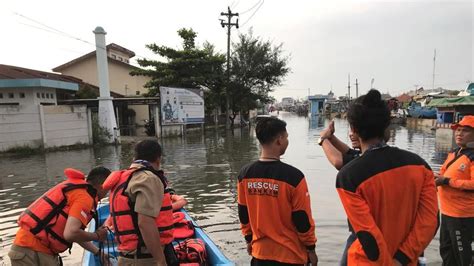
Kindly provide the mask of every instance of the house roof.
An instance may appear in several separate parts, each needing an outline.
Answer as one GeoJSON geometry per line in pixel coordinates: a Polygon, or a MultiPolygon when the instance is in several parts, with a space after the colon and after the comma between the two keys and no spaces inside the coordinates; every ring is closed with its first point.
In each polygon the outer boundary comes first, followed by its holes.
{"type": "Polygon", "coordinates": [[[78,83],[83,81],[82,80],[74,77],[60,74],[30,69],[15,66],[7,65],[0,64],[0,79],[46,79],[60,81],[70,82],[74,82],[78,83]]]}
{"type": "MultiPolygon", "coordinates": [[[[20,87],[24,86],[29,87],[39,87],[37,86],[53,87],[58,89],[73,90],[77,91],[82,86],[88,86],[99,92],[99,87],[85,82],[78,78],[71,76],[48,72],[30,69],[14,66],[0,64],[0,87],[16,87],[20,87]]],[[[123,97],[123,95],[117,93],[111,92],[111,97],[123,97]]]]}
{"type": "Polygon", "coordinates": [[[410,102],[412,98],[412,97],[405,93],[402,94],[397,97],[396,97],[398,101],[403,102],[410,102]]]}
{"type": "Polygon", "coordinates": [[[52,88],[75,91],[79,90],[79,85],[82,81],[74,77],[47,72],[13,66],[0,64],[0,88],[19,88],[17,87],[26,88],[45,87],[52,88]]]}
{"type": "MultiPolygon", "coordinates": [[[[60,72],[61,70],[77,63],[94,56],[96,55],[96,51],[94,50],[84,55],[70,61],[54,68],[52,70],[56,72],[60,72]]],[[[112,49],[112,50],[116,50],[126,54],[131,58],[135,56],[134,52],[114,43],[113,43],[106,45],[106,50],[108,51],[112,49]]],[[[109,57],[108,59],[120,63],[130,66],[132,66],[124,62],[109,57]]]]}
{"type": "Polygon", "coordinates": [[[447,107],[464,106],[462,105],[470,106],[474,106],[474,96],[466,96],[462,97],[448,98],[432,99],[430,102],[427,106],[440,107],[447,107]]]}

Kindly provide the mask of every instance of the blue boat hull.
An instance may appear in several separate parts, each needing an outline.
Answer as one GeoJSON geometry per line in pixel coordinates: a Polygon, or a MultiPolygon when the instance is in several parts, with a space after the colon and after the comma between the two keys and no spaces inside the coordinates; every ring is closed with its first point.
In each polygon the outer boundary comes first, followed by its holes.
{"type": "Polygon", "coordinates": [[[408,108],[408,112],[409,116],[416,118],[424,118],[435,119],[437,116],[437,109],[435,108],[421,107],[418,106],[414,107],[410,107],[408,108]]]}
{"type": "MultiPolygon", "coordinates": [[[[206,246],[207,257],[209,265],[232,266],[236,264],[229,260],[208,236],[195,222],[187,213],[184,209],[180,210],[185,214],[185,218],[193,223],[195,227],[195,237],[202,239],[206,246]]],[[[82,265],[85,266],[97,266],[101,265],[97,256],[93,256],[90,252],[86,251],[84,253],[82,265]]],[[[109,215],[109,207],[108,203],[106,204],[100,204],[98,207],[99,224],[103,224],[109,215]]],[[[117,245],[110,245],[104,247],[107,253],[111,254],[115,257],[118,257],[117,245]]],[[[95,228],[95,222],[93,219],[89,225],[88,230],[92,232],[95,228]]],[[[109,243],[111,243],[114,241],[114,237],[112,233],[108,233],[109,243]]],[[[99,243],[94,242],[95,246],[99,243]]]]}

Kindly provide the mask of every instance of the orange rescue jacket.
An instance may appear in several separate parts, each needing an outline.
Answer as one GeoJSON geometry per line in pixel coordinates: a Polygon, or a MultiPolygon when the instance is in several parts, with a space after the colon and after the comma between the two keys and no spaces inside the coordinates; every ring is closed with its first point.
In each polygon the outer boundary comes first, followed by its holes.
{"type": "Polygon", "coordinates": [[[160,233],[160,241],[162,245],[168,244],[173,241],[173,217],[171,197],[167,188],[167,183],[162,171],[158,171],[143,167],[144,168],[132,168],[127,170],[115,171],[110,175],[104,183],[103,187],[111,190],[109,198],[110,206],[110,213],[115,232],[115,235],[118,242],[120,251],[131,251],[136,250],[141,253],[141,247],[145,246],[138,225],[138,215],[134,210],[134,204],[125,192],[125,190],[134,173],[138,171],[150,171],[159,177],[165,188],[162,206],[159,214],[156,220],[156,225],[160,233]]]}
{"type": "Polygon", "coordinates": [[[362,156],[352,161],[341,169],[337,176],[336,187],[342,203],[357,239],[348,250],[347,265],[392,265],[393,257],[404,265],[417,265],[418,257],[428,245],[433,238],[438,224],[438,205],[433,173],[427,163],[416,154],[403,150],[385,145],[380,145],[364,152],[362,156]]]}
{"type": "Polygon", "coordinates": [[[438,188],[439,199],[440,201],[441,213],[448,216],[460,218],[474,217],[474,149],[471,148],[465,149],[458,148],[449,154],[446,160],[440,170],[440,174],[446,178],[446,185],[440,186],[438,188]]]}
{"type": "Polygon", "coordinates": [[[284,263],[299,264],[306,264],[308,260],[308,250],[314,250],[316,241],[315,226],[312,216],[310,199],[306,181],[303,173],[296,168],[280,161],[257,161],[242,168],[238,177],[238,211],[242,232],[247,242],[251,242],[253,257],[264,260],[272,260],[284,263]]]}
{"type": "MultiPolygon", "coordinates": [[[[85,177],[83,173],[77,170],[68,167],[64,172],[68,179],[53,187],[34,202],[21,214],[18,220],[19,227],[28,230],[40,240],[42,244],[50,249],[53,254],[57,254],[71,248],[72,244],[64,239],[64,231],[70,207],[66,198],[66,193],[72,190],[79,189],[86,189],[89,194],[94,200],[95,206],[97,203],[97,191],[89,184],[85,181],[85,177]]],[[[87,219],[89,222],[92,218],[92,215],[88,215],[87,219]]]]}

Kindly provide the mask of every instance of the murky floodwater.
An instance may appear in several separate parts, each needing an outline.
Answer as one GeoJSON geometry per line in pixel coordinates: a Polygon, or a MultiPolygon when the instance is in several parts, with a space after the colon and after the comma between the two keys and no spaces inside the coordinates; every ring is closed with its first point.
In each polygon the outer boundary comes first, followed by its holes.
{"type": "MultiPolygon", "coordinates": [[[[245,250],[245,245],[239,229],[236,200],[236,175],[243,165],[258,158],[259,151],[258,144],[253,131],[236,129],[233,134],[226,134],[222,131],[207,130],[204,136],[200,134],[189,134],[185,139],[163,139],[164,157],[163,167],[177,193],[185,195],[189,202],[187,208],[191,214],[223,250],[227,256],[239,265],[248,264],[249,258],[245,250]]],[[[0,264],[8,264],[7,253],[17,229],[15,221],[23,209],[48,189],[62,180],[63,168],[74,167],[86,172],[93,166],[103,165],[114,170],[128,166],[132,156],[131,146],[122,146],[61,152],[27,156],[0,157],[0,264]]],[[[310,121],[306,118],[287,113],[280,113],[280,117],[288,123],[287,129],[289,133],[290,145],[282,160],[301,169],[306,176],[312,197],[313,214],[316,221],[318,241],[317,250],[320,260],[320,265],[337,265],[348,234],[346,218],[335,189],[335,181],[336,171],[327,161],[322,150],[316,143],[320,131],[328,121],[310,121]]],[[[448,147],[441,147],[435,140],[434,132],[396,127],[391,130],[391,139],[389,144],[415,152],[428,161],[434,170],[438,170],[446,155],[448,147]]],[[[426,251],[430,264],[435,265],[441,264],[438,252],[438,237],[436,237],[426,251]]],[[[344,141],[348,141],[347,133],[348,127],[346,120],[336,120],[336,135],[344,141]]],[[[66,265],[80,264],[82,252],[79,248],[75,248],[71,255],[65,254],[64,261],[66,265]]]]}

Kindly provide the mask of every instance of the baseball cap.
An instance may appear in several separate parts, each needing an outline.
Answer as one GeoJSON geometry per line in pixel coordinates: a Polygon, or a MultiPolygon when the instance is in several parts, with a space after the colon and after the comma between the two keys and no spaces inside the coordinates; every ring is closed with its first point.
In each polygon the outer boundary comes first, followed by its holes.
{"type": "Polygon", "coordinates": [[[456,129],[460,126],[465,126],[470,127],[474,129],[474,116],[472,115],[466,115],[468,116],[464,116],[460,122],[456,124],[452,124],[451,127],[451,129],[455,130],[456,129]]]}

